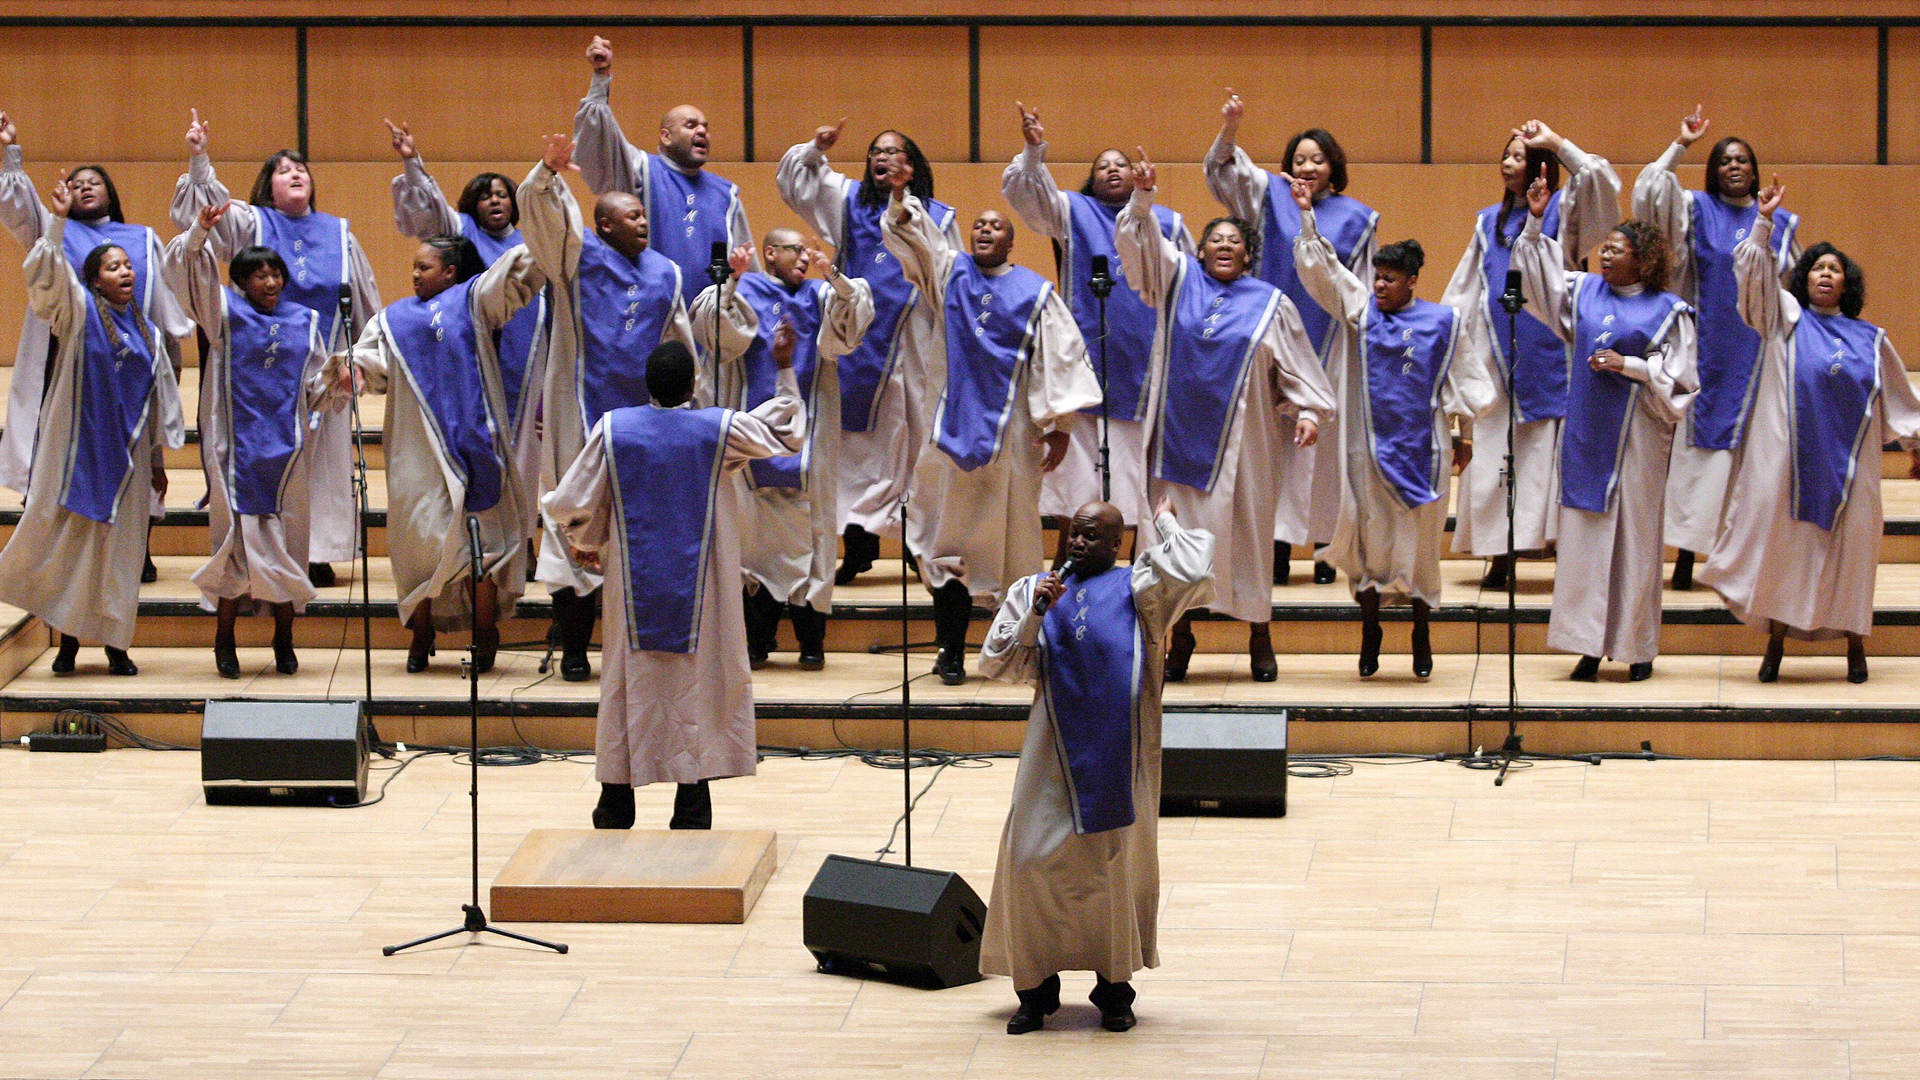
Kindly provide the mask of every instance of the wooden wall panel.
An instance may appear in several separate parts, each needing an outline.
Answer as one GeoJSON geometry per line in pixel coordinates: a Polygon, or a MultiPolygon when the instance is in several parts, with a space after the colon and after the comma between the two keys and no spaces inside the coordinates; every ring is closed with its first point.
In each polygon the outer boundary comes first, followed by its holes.
{"type": "Polygon", "coordinates": [[[964,27],[874,27],[851,31],[844,28],[758,27],[754,40],[756,158],[774,162],[787,147],[811,137],[816,127],[847,117],[847,128],[833,156],[857,171],[867,143],[882,129],[897,128],[915,140],[930,161],[966,161],[970,152],[968,34],[964,27]]]}
{"type": "MultiPolygon", "coordinates": [[[[583,53],[594,32],[591,28],[316,28],[309,32],[310,148],[317,160],[356,161],[393,160],[383,116],[410,123],[427,160],[534,159],[543,134],[571,130],[572,116],[592,77],[583,53]]],[[[629,141],[647,150],[657,146],[658,119],[670,106],[689,101],[708,112],[714,160],[738,160],[744,156],[741,34],[737,28],[618,27],[605,32],[616,48],[612,103],[629,141]]]]}
{"type": "Polygon", "coordinates": [[[124,28],[8,28],[0,29],[0,103],[17,122],[25,152],[34,159],[65,162],[187,159],[183,137],[194,106],[211,122],[215,153],[236,157],[262,157],[297,140],[295,31],[288,29],[219,28],[172,31],[124,28]]]}
{"type": "Polygon", "coordinates": [[[1417,28],[1229,27],[1045,29],[989,26],[981,31],[982,157],[1006,162],[1022,145],[1014,100],[1040,106],[1054,156],[1088,161],[1106,147],[1144,145],[1157,160],[1200,162],[1218,130],[1226,86],[1232,86],[1248,104],[1241,142],[1258,161],[1277,161],[1294,132],[1313,125],[1332,131],[1354,161],[1418,162],[1420,158],[1420,35],[1417,28]]]}
{"type": "MultiPolygon", "coordinates": [[[[1693,28],[1439,28],[1433,34],[1433,143],[1435,162],[1495,162],[1508,129],[1530,117],[1543,119],[1587,149],[1617,161],[1650,162],[1672,141],[1681,118],[1699,102],[1712,122],[1707,140],[1735,133],[1754,140],[1763,168],[1780,163],[1872,164],[1876,153],[1877,44],[1873,28],[1715,29],[1693,28]],[[1796,93],[1795,85],[1817,70],[1821,93],[1796,93]]],[[[1693,152],[1704,161],[1705,145],[1693,152]]]]}
{"type": "Polygon", "coordinates": [[[1889,31],[1889,94],[1888,135],[1890,164],[1920,164],[1920,28],[1896,28],[1889,31]]]}

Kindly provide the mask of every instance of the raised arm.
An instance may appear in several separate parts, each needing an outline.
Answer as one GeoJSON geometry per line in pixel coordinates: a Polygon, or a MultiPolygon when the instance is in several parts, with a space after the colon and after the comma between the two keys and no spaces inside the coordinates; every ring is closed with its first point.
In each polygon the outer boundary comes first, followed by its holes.
{"type": "Polygon", "coordinates": [[[891,200],[883,216],[883,241],[887,249],[897,260],[907,281],[919,289],[935,307],[943,304],[946,281],[958,252],[934,222],[918,198],[907,193],[904,183],[894,189],[891,200]]]}
{"type": "Polygon", "coordinates": [[[783,323],[776,331],[772,349],[777,366],[775,395],[750,412],[731,413],[723,466],[730,470],[743,468],[749,460],[798,453],[805,444],[807,418],[791,366],[796,340],[791,323],[783,323]]]}
{"type": "Polygon", "coordinates": [[[393,179],[391,186],[396,226],[401,235],[424,239],[437,235],[456,235],[462,230],[458,211],[450,204],[437,182],[426,169],[407,124],[396,125],[390,120],[383,120],[389,131],[393,147],[402,162],[403,172],[393,179]]]}
{"type": "Polygon", "coordinates": [[[543,160],[534,166],[517,191],[523,240],[535,260],[550,280],[569,285],[576,277],[584,233],[584,226],[579,205],[561,174],[574,169],[571,158],[573,140],[564,135],[545,136],[543,160]]]}
{"type": "Polygon", "coordinates": [[[1295,179],[1291,185],[1291,195],[1301,211],[1302,227],[1292,246],[1295,264],[1302,284],[1312,298],[1325,310],[1340,312],[1342,320],[1356,324],[1366,311],[1371,297],[1370,288],[1339,257],[1332,244],[1318,233],[1309,183],[1295,179]]]}
{"type": "Polygon", "coordinates": [[[836,124],[819,127],[811,140],[794,145],[783,154],[776,171],[776,184],[784,203],[812,226],[815,231],[839,245],[845,243],[844,220],[848,187],[857,185],[856,181],[832,169],[826,155],[838,142],[846,121],[844,117],[836,124]]]}
{"type": "Polygon", "coordinates": [[[585,53],[593,71],[588,94],[581,101],[574,120],[574,133],[580,170],[589,188],[597,195],[612,191],[626,191],[644,197],[643,184],[645,153],[626,139],[611,109],[609,97],[613,51],[611,42],[596,35],[585,53]]]}
{"type": "Polygon", "coordinates": [[[1536,178],[1528,188],[1529,218],[1512,250],[1512,266],[1522,273],[1522,292],[1530,312],[1564,341],[1571,341],[1573,334],[1569,284],[1574,278],[1565,268],[1565,259],[1558,241],[1542,232],[1543,213],[1549,196],[1544,179],[1536,178]]]}
{"type": "Polygon", "coordinates": [[[1066,196],[1061,193],[1045,164],[1046,143],[1037,108],[1031,110],[1016,101],[1020,113],[1025,146],[1002,173],[1002,193],[1007,202],[1030,228],[1042,235],[1058,238],[1066,236],[1070,228],[1070,210],[1066,196]]]}
{"type": "Polygon", "coordinates": [[[30,247],[47,229],[51,215],[42,203],[32,181],[23,168],[23,152],[17,141],[17,132],[13,119],[6,113],[0,110],[0,147],[4,147],[3,160],[0,164],[0,225],[15,236],[23,246],[30,247]]]}
{"type": "Polygon", "coordinates": [[[229,259],[242,248],[253,243],[258,233],[256,210],[250,204],[232,199],[228,190],[219,180],[207,151],[209,144],[209,125],[193,110],[192,121],[186,135],[190,156],[188,171],[178,179],[170,208],[170,218],[177,229],[188,230],[205,206],[231,202],[233,207],[209,235],[216,259],[229,259]]]}
{"type": "MultiPolygon", "coordinates": [[[[721,317],[719,324],[719,354],[722,363],[731,365],[742,359],[751,346],[760,329],[758,314],[737,292],[739,279],[749,264],[746,250],[736,247],[730,255],[731,276],[719,287],[709,286],[697,295],[688,313],[690,322],[702,328],[705,345],[701,352],[710,352],[712,348],[715,306],[719,306],[721,317]]],[[[733,401],[733,388],[723,392],[722,400],[733,401]]]]}
{"type": "Polygon", "coordinates": [[[547,283],[546,276],[524,242],[502,254],[493,265],[475,279],[470,293],[477,319],[490,332],[497,331],[521,309],[534,300],[547,283]]]}
{"type": "Polygon", "coordinates": [[[167,286],[182,301],[195,324],[213,341],[223,340],[226,334],[226,292],[221,279],[221,269],[207,242],[207,230],[226,210],[226,204],[204,208],[192,229],[169,242],[165,250],[164,266],[167,286]]]}
{"type": "Polygon", "coordinates": [[[1227,100],[1222,108],[1223,125],[1206,158],[1204,172],[1209,191],[1232,215],[1257,224],[1260,220],[1271,174],[1254,164],[1249,156],[1237,146],[1237,130],[1244,112],[1244,104],[1229,88],[1227,100]]]}
{"type": "Polygon", "coordinates": [[[84,289],[65,254],[63,244],[66,219],[57,213],[51,218],[47,229],[29,250],[24,266],[29,308],[48,324],[55,337],[66,338],[84,322],[84,289]]]}
{"type": "Polygon", "coordinates": [[[1212,533],[1203,529],[1188,529],[1179,524],[1168,501],[1163,498],[1153,518],[1161,543],[1140,553],[1133,562],[1131,583],[1137,609],[1144,621],[1150,619],[1156,640],[1185,611],[1206,605],[1215,597],[1213,563],[1216,541],[1212,533]]]}
{"type": "Polygon", "coordinates": [[[1785,190],[1776,177],[1773,183],[1760,192],[1760,210],[1750,231],[1734,248],[1734,273],[1738,289],[1737,306],[1742,320],[1765,339],[1786,333],[1798,320],[1801,310],[1797,300],[1783,288],[1772,248],[1774,225],[1771,212],[1778,207],[1785,190]]]}
{"type": "Polygon", "coordinates": [[[1157,169],[1147,158],[1142,148],[1131,170],[1133,189],[1128,204],[1116,218],[1115,246],[1126,280],[1146,304],[1157,309],[1175,286],[1184,260],[1183,254],[1161,231],[1153,211],[1153,198],[1157,188],[1157,169]]]}
{"type": "Polygon", "coordinates": [[[816,249],[814,257],[825,267],[826,280],[833,291],[824,304],[822,323],[817,338],[817,356],[823,360],[833,360],[853,351],[864,337],[874,317],[874,308],[871,288],[864,279],[850,278],[839,273],[827,257],[816,249]]]}
{"type": "Polygon", "coordinates": [[[1704,134],[1710,124],[1697,104],[1695,110],[1681,121],[1679,134],[1656,161],[1642,170],[1636,179],[1632,196],[1632,212],[1635,217],[1647,220],[1659,227],[1668,240],[1674,263],[1672,277],[1676,280],[1687,280],[1691,274],[1691,249],[1684,241],[1689,232],[1691,202],[1673,167],[1690,146],[1704,134]]]}
{"type": "Polygon", "coordinates": [[[1619,221],[1620,178],[1606,158],[1587,153],[1541,121],[1530,120],[1515,131],[1528,147],[1546,149],[1558,157],[1569,176],[1562,189],[1558,238],[1570,269],[1576,269],[1586,252],[1598,245],[1619,221]]]}

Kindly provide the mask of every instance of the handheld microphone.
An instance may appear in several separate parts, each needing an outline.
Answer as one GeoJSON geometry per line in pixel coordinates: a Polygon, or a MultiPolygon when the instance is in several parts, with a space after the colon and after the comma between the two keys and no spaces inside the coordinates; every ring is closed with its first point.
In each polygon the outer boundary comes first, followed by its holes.
{"type": "MultiPolygon", "coordinates": [[[[1043,615],[1050,609],[1052,602],[1046,595],[1037,595],[1034,604],[1035,613],[1043,615]]],[[[1072,559],[1067,559],[1055,572],[1064,582],[1071,572],[1074,564],[1072,559]]]]}
{"type": "Polygon", "coordinates": [[[1509,314],[1517,313],[1526,303],[1523,295],[1521,270],[1509,269],[1506,275],[1505,290],[1498,299],[1502,307],[1509,314]]]}
{"type": "Polygon", "coordinates": [[[1095,296],[1102,298],[1109,296],[1116,282],[1111,275],[1109,258],[1104,255],[1094,255],[1091,259],[1091,270],[1088,285],[1095,296]]]}
{"type": "Polygon", "coordinates": [[[710,260],[707,272],[712,283],[718,285],[724,282],[730,275],[731,271],[729,263],[727,242],[723,241],[714,241],[711,246],[710,260]]]}
{"type": "Polygon", "coordinates": [[[477,568],[483,560],[483,553],[478,520],[476,515],[468,515],[466,521],[470,551],[470,557],[477,568]]]}

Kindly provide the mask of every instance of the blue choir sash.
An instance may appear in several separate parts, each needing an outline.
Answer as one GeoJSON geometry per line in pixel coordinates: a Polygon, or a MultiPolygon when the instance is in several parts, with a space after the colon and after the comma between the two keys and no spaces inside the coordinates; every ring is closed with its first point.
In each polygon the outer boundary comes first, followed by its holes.
{"type": "Polygon", "coordinates": [[[738,295],[757,313],[759,330],[741,361],[743,377],[739,408],[748,412],[776,395],[777,365],[772,352],[773,337],[782,320],[792,322],[796,335],[792,366],[801,399],[808,406],[808,437],[800,453],[753,460],[747,468],[748,486],[804,489],[812,442],[812,406],[817,375],[817,344],[824,308],[831,286],[821,281],[803,281],[797,289],[789,290],[775,278],[762,273],[744,273],[737,284],[738,295]]]}
{"type": "Polygon", "coordinates": [[[1873,425],[1875,400],[1881,389],[1879,354],[1885,331],[1872,324],[1840,314],[1826,315],[1805,308],[1792,336],[1790,436],[1792,440],[1792,518],[1831,532],[1848,497],[1873,425]]]}
{"type": "MultiPolygon", "coordinates": [[[[1124,204],[1113,206],[1076,191],[1067,194],[1071,224],[1070,263],[1062,268],[1065,281],[1063,287],[1095,368],[1102,379],[1106,414],[1111,419],[1134,421],[1142,419],[1146,402],[1145,390],[1158,315],[1126,282],[1115,241],[1117,215],[1124,204]],[[1100,301],[1088,287],[1094,256],[1106,256],[1115,286],[1106,303],[1106,331],[1104,361],[1101,343],[1100,301]]],[[[1182,225],[1178,213],[1155,203],[1152,208],[1162,235],[1171,240],[1182,225]]],[[[1103,411],[1100,405],[1082,411],[1096,415],[1103,411]]]]}
{"type": "Polygon", "coordinates": [[[231,424],[229,461],[225,479],[234,513],[263,516],[280,514],[282,497],[291,464],[303,445],[307,417],[302,409],[305,368],[312,354],[319,349],[319,314],[282,296],[271,313],[260,313],[238,289],[229,288],[226,295],[228,351],[225,386],[221,387],[231,424]]]}
{"type": "MultiPolygon", "coordinates": [[[[534,350],[542,343],[541,336],[548,316],[547,289],[543,288],[533,301],[515,313],[498,332],[497,350],[506,400],[508,428],[512,429],[518,426],[522,403],[530,393],[528,382],[534,369],[534,350]]],[[[523,243],[521,232],[516,227],[503,237],[493,237],[470,214],[460,213],[461,233],[473,243],[483,262],[491,268],[504,254],[523,243]]]]}
{"type": "Polygon", "coordinates": [[[1187,255],[1170,306],[1169,357],[1160,376],[1159,408],[1151,463],[1154,477],[1211,492],[1223,469],[1234,416],[1245,390],[1254,357],[1281,302],[1281,293],[1273,286],[1249,274],[1225,284],[1208,275],[1197,260],[1187,255]]]}
{"type": "Polygon", "coordinates": [[[1409,510],[1441,498],[1444,454],[1435,437],[1435,414],[1453,358],[1457,338],[1455,310],[1449,306],[1416,299],[1406,307],[1388,314],[1371,301],[1365,327],[1366,361],[1365,385],[1367,435],[1371,454],[1382,478],[1409,510]]]}
{"type": "Polygon", "coordinates": [[[151,317],[154,280],[151,270],[150,253],[158,246],[149,227],[117,222],[103,217],[93,221],[68,218],[63,231],[63,249],[77,276],[81,273],[86,259],[94,249],[104,244],[112,244],[127,252],[135,274],[135,295],[144,313],[151,317]]]}
{"type": "MultiPolygon", "coordinates": [[[[126,312],[111,312],[121,342],[117,349],[111,343],[95,297],[89,290],[85,297],[85,326],[75,394],[68,478],[60,500],[61,507],[97,522],[113,524],[119,495],[136,468],[132,456],[135,439],[147,417],[155,378],[155,343],[143,338],[131,304],[126,312]]],[[[144,477],[147,463],[141,460],[139,474],[144,477]]]]}
{"type": "Polygon", "coordinates": [[[389,306],[384,313],[387,336],[449,466],[465,485],[464,510],[481,513],[499,504],[507,465],[499,451],[499,429],[488,400],[470,302],[472,279],[450,287],[426,301],[411,296],[389,306]]]}
{"type": "MultiPolygon", "coordinates": [[[[1324,365],[1333,336],[1334,320],[1308,293],[1295,268],[1293,244],[1301,230],[1302,217],[1285,177],[1269,173],[1264,220],[1259,278],[1278,288],[1294,302],[1308,335],[1324,365]]],[[[1348,265],[1372,238],[1379,214],[1354,198],[1332,193],[1313,205],[1318,233],[1331,243],[1340,262],[1348,265]]]]}
{"type": "Polygon", "coordinates": [[[680,287],[684,301],[690,305],[706,284],[713,242],[723,242],[731,251],[730,215],[737,196],[737,186],[702,167],[688,176],[659,154],[651,154],[649,160],[646,207],[650,225],[649,248],[666,256],[681,269],[680,287]]]}
{"type": "Polygon", "coordinates": [[[1097,833],[1132,825],[1136,820],[1132,784],[1138,725],[1137,706],[1141,680],[1141,645],[1131,583],[1132,567],[1116,566],[1094,576],[1068,578],[1066,591],[1043,616],[1043,686],[1068,787],[1076,834],[1097,833]]]}
{"type": "Polygon", "coordinates": [[[1020,384],[1020,374],[1030,356],[1035,324],[1052,286],[1038,274],[1021,266],[1010,266],[1005,273],[992,277],[983,272],[971,256],[962,252],[954,261],[946,287],[944,331],[947,345],[947,380],[935,424],[935,443],[965,472],[990,464],[999,456],[1020,384]]]}
{"type": "MultiPolygon", "coordinates": [[[[1566,416],[1569,346],[1555,335],[1553,330],[1524,308],[1516,316],[1512,329],[1519,358],[1511,365],[1506,355],[1509,342],[1509,317],[1500,304],[1512,258],[1512,246],[1522,231],[1529,215],[1523,200],[1510,209],[1504,229],[1499,229],[1499,203],[1480,210],[1476,225],[1483,249],[1482,270],[1483,302],[1493,353],[1504,374],[1511,366],[1512,390],[1518,423],[1566,416]]],[[[1556,191],[1551,197],[1542,222],[1542,235],[1559,235],[1562,192],[1556,191]]]]}
{"type": "Polygon", "coordinates": [[[606,438],[628,594],[628,646],[633,650],[688,654],[698,649],[705,573],[732,409],[665,409],[649,405],[616,409],[606,416],[606,438]]]}
{"type": "Polygon", "coordinates": [[[1648,290],[1628,297],[1615,293],[1598,274],[1580,274],[1573,295],[1575,334],[1571,362],[1566,423],[1562,438],[1562,506],[1594,512],[1605,512],[1617,483],[1619,465],[1640,385],[1622,373],[1594,371],[1587,361],[1597,351],[1610,348],[1624,356],[1643,356],[1663,345],[1674,318],[1688,306],[1673,294],[1648,290]]]}
{"type": "MultiPolygon", "coordinates": [[[[881,222],[887,202],[875,207],[862,206],[858,199],[859,184],[847,186],[844,245],[838,255],[838,266],[846,276],[865,278],[872,292],[875,316],[857,348],[838,359],[841,402],[841,427],[846,432],[872,431],[883,388],[892,375],[905,322],[919,299],[919,290],[909,283],[883,242],[881,222]]],[[[934,199],[924,199],[923,206],[943,235],[953,219],[954,209],[934,199]]]]}
{"type": "MultiPolygon", "coordinates": [[[[1690,443],[1698,448],[1728,450],[1739,446],[1757,386],[1761,338],[1741,318],[1738,309],[1739,288],[1734,273],[1734,249],[1751,229],[1758,213],[1755,205],[1736,206],[1703,192],[1689,192],[1692,252],[1695,270],[1698,331],[1698,376],[1701,388],[1689,408],[1690,443]]],[[[1798,219],[1785,211],[1775,211],[1773,244],[1777,263],[1784,270],[1798,219]]]]}
{"type": "Polygon", "coordinates": [[[347,328],[340,326],[339,286],[349,281],[348,238],[350,227],[348,220],[314,210],[296,219],[268,206],[254,206],[259,243],[277,251],[288,266],[289,278],[282,297],[309,308],[319,314],[323,345],[333,348],[347,328]]]}
{"type": "Polygon", "coordinates": [[[615,408],[644,404],[651,399],[645,383],[646,361],[668,328],[676,299],[681,289],[681,270],[673,261],[651,247],[643,250],[637,259],[628,259],[589,231],[584,234],[577,275],[579,296],[578,315],[582,329],[580,361],[576,375],[584,428],[590,430],[602,415],[615,408]]]}

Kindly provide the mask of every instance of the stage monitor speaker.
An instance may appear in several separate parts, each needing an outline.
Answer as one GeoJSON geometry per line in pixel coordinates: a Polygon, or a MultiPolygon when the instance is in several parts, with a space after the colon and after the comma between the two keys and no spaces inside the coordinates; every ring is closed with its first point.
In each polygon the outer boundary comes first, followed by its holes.
{"type": "Polygon", "coordinates": [[[1168,712],[1163,715],[1161,809],[1163,816],[1211,812],[1257,816],[1285,816],[1287,769],[1287,711],[1267,714],[1168,712]]]}
{"type": "Polygon", "coordinates": [[[202,735],[203,787],[207,803],[215,805],[275,803],[358,803],[364,798],[368,779],[369,747],[359,702],[311,702],[244,700],[210,700],[206,703],[202,735]]]}
{"type": "Polygon", "coordinates": [[[829,855],[807,890],[803,904],[803,944],[816,958],[820,971],[839,974],[881,974],[904,981],[944,988],[980,981],[979,954],[986,907],[971,887],[956,873],[829,855]]]}

